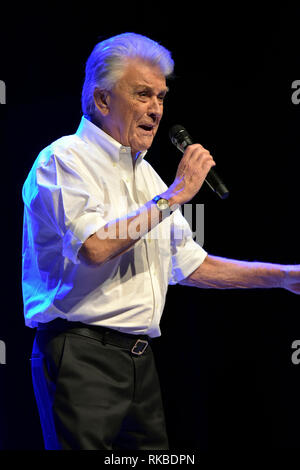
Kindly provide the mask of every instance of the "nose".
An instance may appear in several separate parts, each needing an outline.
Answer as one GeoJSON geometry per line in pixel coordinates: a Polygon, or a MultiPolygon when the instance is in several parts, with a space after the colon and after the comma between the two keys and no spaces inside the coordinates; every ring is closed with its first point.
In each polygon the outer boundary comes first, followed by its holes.
{"type": "Polygon", "coordinates": [[[159,119],[162,117],[163,109],[163,104],[161,100],[155,96],[153,96],[149,104],[148,113],[154,120],[159,119]]]}

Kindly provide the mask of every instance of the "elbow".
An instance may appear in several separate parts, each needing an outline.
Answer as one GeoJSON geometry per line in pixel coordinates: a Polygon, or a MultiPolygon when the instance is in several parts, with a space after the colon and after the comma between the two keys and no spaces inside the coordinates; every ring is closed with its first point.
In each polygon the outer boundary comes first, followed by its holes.
{"type": "Polygon", "coordinates": [[[86,248],[81,248],[78,254],[78,258],[84,265],[91,266],[98,266],[102,265],[104,261],[103,260],[99,255],[99,254],[90,250],[84,249],[86,248]]]}
{"type": "Polygon", "coordinates": [[[93,235],[87,239],[83,244],[79,251],[78,256],[79,260],[84,264],[90,266],[101,266],[106,260],[103,251],[99,246],[93,235]]]}

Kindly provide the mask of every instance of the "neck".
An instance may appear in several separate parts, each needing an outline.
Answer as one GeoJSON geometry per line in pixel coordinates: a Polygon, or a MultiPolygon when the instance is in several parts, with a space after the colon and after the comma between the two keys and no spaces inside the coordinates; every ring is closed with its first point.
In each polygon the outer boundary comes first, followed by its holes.
{"type": "Polygon", "coordinates": [[[137,151],[139,152],[134,153],[136,154],[132,153],[132,156],[133,168],[135,168],[136,163],[140,154],[141,154],[141,151],[137,151]]]}
{"type": "MultiPolygon", "coordinates": [[[[92,115],[94,116],[84,116],[89,120],[95,125],[105,132],[106,132],[102,125],[101,124],[100,120],[98,119],[96,115],[92,115]]],[[[131,153],[132,157],[133,167],[135,167],[136,162],[138,158],[141,153],[141,151],[134,152],[132,151],[131,153]]]]}

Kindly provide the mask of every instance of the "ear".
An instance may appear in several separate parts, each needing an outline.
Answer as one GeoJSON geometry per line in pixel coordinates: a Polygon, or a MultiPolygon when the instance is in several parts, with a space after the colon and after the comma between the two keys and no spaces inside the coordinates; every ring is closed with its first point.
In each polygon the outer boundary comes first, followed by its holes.
{"type": "Polygon", "coordinates": [[[94,93],[94,98],[95,104],[97,108],[103,116],[106,116],[109,112],[110,107],[109,109],[110,96],[108,91],[97,88],[95,88],[94,93]]]}

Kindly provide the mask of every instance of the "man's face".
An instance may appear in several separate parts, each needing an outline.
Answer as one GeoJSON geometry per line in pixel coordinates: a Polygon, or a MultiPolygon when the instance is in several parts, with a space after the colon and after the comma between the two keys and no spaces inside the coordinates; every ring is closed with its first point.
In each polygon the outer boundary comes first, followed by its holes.
{"type": "Polygon", "coordinates": [[[123,75],[106,97],[107,109],[101,119],[102,129],[120,143],[125,146],[131,147],[132,156],[135,156],[137,152],[147,150],[151,145],[158,128],[163,112],[163,102],[167,92],[166,81],[159,67],[150,65],[140,60],[132,59],[127,64],[123,75]]]}

